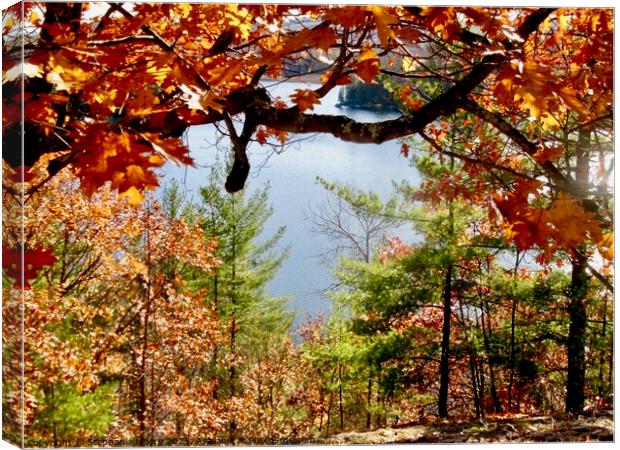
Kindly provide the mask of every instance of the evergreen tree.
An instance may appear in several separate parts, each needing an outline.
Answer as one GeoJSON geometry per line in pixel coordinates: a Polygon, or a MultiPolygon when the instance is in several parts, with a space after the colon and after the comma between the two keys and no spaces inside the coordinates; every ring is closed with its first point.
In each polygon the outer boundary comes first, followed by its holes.
{"type": "Polygon", "coordinates": [[[187,220],[199,223],[207,237],[216,241],[215,255],[221,263],[209,274],[194,271],[190,285],[192,289],[204,289],[207,293],[206,297],[214,306],[221,323],[226,324],[226,330],[221,330],[228,335],[228,348],[216,350],[214,369],[220,382],[218,394],[233,397],[240,393],[239,376],[243,367],[257,361],[273,347],[284,343],[293,320],[293,313],[286,309],[287,298],[268,295],[266,288],[287,256],[288,248],[281,250],[277,246],[285,231],[285,227],[281,227],[272,235],[261,241],[265,223],[272,214],[272,208],[268,205],[269,185],[248,195],[245,189],[232,195],[222,190],[226,167],[218,163],[212,168],[208,185],[201,187],[199,204],[187,203],[181,208],[177,205],[184,200],[177,186],[173,184],[166,191],[163,202],[169,212],[181,214],[187,220]],[[222,362],[227,359],[228,364],[217,364],[222,362]]]}

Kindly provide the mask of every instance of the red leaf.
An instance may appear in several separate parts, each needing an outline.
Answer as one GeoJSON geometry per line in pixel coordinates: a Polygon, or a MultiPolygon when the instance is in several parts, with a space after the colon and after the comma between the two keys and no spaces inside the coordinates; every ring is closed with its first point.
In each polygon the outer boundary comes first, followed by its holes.
{"type": "Polygon", "coordinates": [[[24,289],[30,289],[29,281],[37,277],[37,272],[45,266],[51,265],[56,261],[56,257],[49,251],[44,249],[38,248],[26,251],[22,253],[21,249],[8,248],[3,246],[2,253],[3,268],[7,277],[15,279],[14,286],[21,287],[23,281],[24,289]],[[23,274],[21,269],[22,257],[24,270],[23,274]]]}
{"type": "Polygon", "coordinates": [[[407,158],[409,157],[409,145],[405,143],[404,142],[401,146],[401,149],[400,154],[407,158]]]}

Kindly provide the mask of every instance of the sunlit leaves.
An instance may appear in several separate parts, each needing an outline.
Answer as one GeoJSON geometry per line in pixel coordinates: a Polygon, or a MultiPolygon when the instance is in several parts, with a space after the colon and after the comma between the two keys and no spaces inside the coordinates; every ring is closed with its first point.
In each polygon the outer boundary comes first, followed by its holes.
{"type": "Polygon", "coordinates": [[[64,91],[71,93],[77,92],[81,90],[85,82],[89,79],[91,74],[80,67],[72,63],[65,57],[59,53],[54,55],[51,55],[48,64],[49,66],[49,70],[46,75],[46,80],[56,87],[57,90],[64,91]]]}
{"type": "MultiPolygon", "coordinates": [[[[443,192],[467,194],[469,199],[489,202],[493,191],[504,190],[513,180],[503,180],[496,186],[482,167],[506,168],[510,173],[561,164],[573,155],[570,146],[545,141],[545,134],[596,121],[610,111],[613,92],[612,36],[614,27],[612,9],[561,8],[551,11],[512,8],[291,5],[175,4],[136,4],[131,7],[116,5],[106,14],[89,15],[85,5],[78,20],[52,20],[36,5],[27,6],[25,21],[33,31],[28,45],[33,49],[24,65],[26,88],[24,117],[39,139],[33,159],[46,151],[63,151],[89,193],[108,181],[134,204],[159,183],[153,171],[167,161],[188,165],[192,161],[178,138],[189,125],[222,121],[224,111],[238,119],[248,112],[248,105],[279,109],[277,101],[269,93],[271,80],[321,77],[323,88],[298,89],[291,97],[295,113],[309,114],[328,91],[357,77],[367,83],[376,83],[381,72],[403,72],[391,81],[406,116],[445,108],[432,101],[477,71],[491,69],[466,96],[504,119],[537,146],[520,153],[508,142],[503,150],[498,131],[477,127],[478,141],[466,138],[461,151],[467,155],[467,182],[459,174],[444,177],[433,195],[441,197],[443,192]],[[549,14],[537,29],[521,36],[520,26],[539,13],[549,14]],[[38,35],[44,26],[47,42],[38,35]]],[[[291,115],[286,118],[259,124],[253,135],[258,142],[284,144],[291,129],[291,115]]],[[[12,126],[21,110],[20,95],[3,97],[3,124],[12,126]]],[[[3,74],[5,84],[14,87],[18,79],[17,58],[11,53],[5,60],[9,70],[3,74]]],[[[5,27],[17,24],[17,14],[5,14],[5,27]]],[[[430,137],[441,143],[440,135],[430,137]]]]}
{"type": "Polygon", "coordinates": [[[558,245],[568,250],[576,248],[581,243],[589,239],[594,242],[602,241],[602,231],[600,227],[600,223],[597,219],[595,214],[586,211],[580,203],[566,194],[560,193],[557,198],[553,201],[548,211],[548,221],[551,228],[550,234],[558,245]]]}
{"type": "Polygon", "coordinates": [[[377,6],[371,6],[367,8],[372,12],[376,22],[377,32],[381,45],[385,48],[389,48],[391,44],[390,41],[394,39],[395,35],[389,26],[399,24],[398,18],[389,12],[385,7],[377,6]]]}
{"type": "Polygon", "coordinates": [[[438,33],[444,40],[451,41],[460,28],[456,19],[456,10],[452,7],[424,7],[422,15],[424,21],[433,33],[438,33]]]}
{"type": "Polygon", "coordinates": [[[149,149],[144,145],[137,142],[134,136],[122,131],[117,133],[109,132],[107,126],[101,125],[97,127],[90,127],[85,135],[79,136],[75,142],[76,147],[83,149],[78,158],[78,173],[83,181],[83,186],[86,191],[91,193],[108,181],[113,180],[113,186],[123,192],[134,186],[131,182],[138,182],[141,189],[147,186],[154,186],[158,183],[152,173],[146,180],[147,172],[141,168],[141,163],[158,167],[164,164],[162,160],[149,161],[147,154],[149,149]],[[93,151],[91,146],[95,146],[99,151],[93,151]]]}
{"type": "Polygon", "coordinates": [[[210,85],[214,87],[227,84],[240,75],[240,72],[243,66],[243,60],[224,57],[224,55],[212,58],[208,58],[203,61],[202,69],[206,74],[206,78],[210,85]]]}
{"type": "MultiPolygon", "coordinates": [[[[552,24],[552,18],[547,21],[547,28],[554,31],[547,40],[542,39],[538,42],[529,41],[525,44],[534,51],[534,45],[538,48],[535,53],[528,53],[522,58],[513,60],[497,73],[494,92],[499,102],[505,105],[513,104],[530,115],[532,120],[539,120],[543,128],[553,130],[559,128],[560,120],[570,112],[576,113],[582,121],[590,120],[602,111],[610,101],[605,92],[601,91],[597,95],[592,89],[592,83],[608,83],[609,77],[596,63],[600,57],[599,49],[586,44],[575,28],[569,28],[568,24],[577,25],[575,17],[580,17],[583,31],[590,36],[594,35],[592,29],[599,20],[606,21],[607,14],[601,10],[581,10],[575,15],[574,11],[558,10],[556,19],[559,24],[559,32],[552,24]]],[[[605,45],[606,39],[601,39],[601,45],[605,45]]]]}
{"type": "Polygon", "coordinates": [[[307,89],[297,89],[294,94],[290,95],[293,101],[299,108],[301,112],[310,109],[310,110],[314,109],[314,105],[320,103],[319,97],[315,91],[307,89]]]}
{"type": "Polygon", "coordinates": [[[77,172],[82,180],[82,185],[86,192],[91,193],[108,181],[112,182],[112,187],[125,194],[132,204],[136,204],[143,199],[141,192],[145,189],[151,189],[157,187],[159,183],[153,169],[160,167],[169,159],[178,163],[189,164],[193,161],[188,157],[188,151],[177,138],[163,138],[158,135],[150,133],[145,133],[138,135],[120,129],[115,131],[104,123],[97,126],[90,126],[85,133],[77,136],[74,144],[76,148],[81,150],[76,159],[77,172]],[[99,150],[93,151],[93,146],[99,150]]]}
{"type": "Polygon", "coordinates": [[[603,241],[600,223],[595,214],[586,211],[580,203],[566,194],[561,193],[547,206],[532,206],[532,200],[536,199],[540,201],[540,185],[532,182],[520,182],[514,192],[495,197],[495,203],[507,222],[505,230],[505,235],[507,239],[514,242],[519,250],[524,251],[536,246],[542,250],[541,261],[548,261],[558,248],[570,252],[575,251],[580,244],[589,240],[593,242],[603,241]]]}
{"type": "MultiPolygon", "coordinates": [[[[31,288],[22,294],[25,319],[21,366],[25,374],[26,421],[38,421],[37,429],[29,435],[45,438],[50,426],[43,419],[49,411],[49,398],[41,395],[49,387],[75,386],[76,401],[87,399],[109,377],[130,381],[137,374],[156,374],[158,383],[145,387],[162,398],[149,409],[164,408],[168,412],[186,417],[198,414],[212,421],[216,419],[213,400],[210,389],[199,389],[203,383],[193,379],[191,373],[211,362],[213,348],[221,342],[216,319],[210,305],[204,301],[204,292],[180,292],[183,282],[173,264],[186,264],[209,273],[218,262],[213,256],[214,244],[197,225],[167,216],[155,202],[141,203],[138,208],[128,208],[125,200],[106,186],[88,196],[78,188],[79,181],[65,169],[34,195],[25,207],[23,217],[27,239],[24,261],[26,271],[16,279],[31,288]],[[137,330],[145,330],[150,340],[144,366],[135,363],[141,354],[144,333],[137,330]],[[148,302],[150,325],[147,329],[141,310],[148,302]],[[198,392],[207,396],[198,405],[190,399],[198,392]],[[152,287],[151,296],[145,296],[145,285],[152,287]]],[[[113,418],[116,424],[112,432],[136,432],[132,418],[113,408],[110,400],[101,411],[113,418]]],[[[11,278],[19,272],[20,251],[3,246],[3,257],[6,267],[5,275],[11,278]]],[[[13,241],[20,228],[20,216],[6,221],[3,228],[3,241],[13,241]]],[[[106,422],[101,432],[82,422],[77,428],[81,436],[110,431],[106,422]]],[[[113,404],[131,404],[135,392],[120,397],[114,388],[113,404]]],[[[44,157],[33,170],[39,176],[44,176],[46,162],[44,157]]],[[[3,299],[14,298],[16,291],[5,284],[3,299]]],[[[12,354],[14,344],[5,339],[2,350],[12,354]]],[[[8,315],[14,310],[4,307],[5,332],[10,322],[8,315]]],[[[61,418],[70,421],[70,413],[64,403],[61,418]]],[[[211,423],[204,423],[201,431],[212,430],[211,423]]],[[[5,369],[14,367],[7,357],[5,369]]],[[[127,382],[130,392],[135,386],[127,382]]]]}
{"type": "Polygon", "coordinates": [[[326,10],[323,15],[324,18],[335,24],[340,25],[346,28],[351,28],[364,23],[367,19],[367,10],[363,7],[353,6],[351,7],[334,7],[326,10]]]}
{"type": "Polygon", "coordinates": [[[542,146],[533,156],[537,163],[543,164],[549,161],[555,161],[565,154],[565,149],[559,146],[553,147],[542,146]]]}
{"type": "Polygon", "coordinates": [[[371,48],[367,47],[362,50],[357,59],[357,61],[354,66],[356,75],[358,76],[367,83],[371,83],[380,72],[380,64],[379,59],[375,51],[371,48]]]}
{"type": "Polygon", "coordinates": [[[337,35],[333,29],[325,26],[317,26],[319,27],[308,29],[304,29],[299,32],[293,34],[284,40],[282,44],[275,46],[272,50],[276,55],[281,56],[289,55],[304,49],[316,48],[325,51],[329,49],[331,45],[335,43],[337,39],[337,35]]]}

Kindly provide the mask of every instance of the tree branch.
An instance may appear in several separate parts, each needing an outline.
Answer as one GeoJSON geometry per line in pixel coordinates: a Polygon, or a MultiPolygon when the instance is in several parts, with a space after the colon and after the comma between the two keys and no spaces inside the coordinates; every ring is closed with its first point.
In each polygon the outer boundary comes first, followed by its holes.
{"type": "MultiPolygon", "coordinates": [[[[533,158],[538,150],[538,146],[532,142],[523,134],[517,129],[505,120],[500,114],[489,111],[483,108],[473,100],[468,99],[462,103],[463,109],[475,115],[485,121],[493,125],[499,130],[513,141],[524,153],[533,158]]],[[[579,199],[586,210],[591,212],[598,213],[599,209],[599,205],[594,201],[587,198],[587,194],[583,190],[573,179],[563,173],[550,161],[538,164],[550,179],[563,191],[568,193],[579,199]]]]}
{"type": "MultiPolygon", "coordinates": [[[[303,114],[295,107],[280,110],[261,102],[255,102],[247,109],[243,108],[247,114],[257,117],[258,123],[277,129],[294,133],[327,133],[346,141],[361,143],[380,143],[418,133],[426,126],[440,117],[452,115],[467,98],[468,94],[477,87],[497,68],[506,62],[512,56],[508,53],[487,54],[471,71],[444,93],[422,107],[415,113],[391,120],[375,123],[361,123],[343,116],[303,114]]],[[[546,18],[554,10],[543,8],[532,13],[519,28],[518,33],[524,41],[546,18]]],[[[507,40],[504,44],[507,49],[514,49],[514,44],[507,40]]]]}

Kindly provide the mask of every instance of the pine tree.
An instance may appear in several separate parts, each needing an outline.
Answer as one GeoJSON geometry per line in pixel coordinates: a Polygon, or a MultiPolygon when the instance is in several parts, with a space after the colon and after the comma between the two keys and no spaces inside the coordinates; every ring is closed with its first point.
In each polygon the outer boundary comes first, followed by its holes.
{"type": "Polygon", "coordinates": [[[169,211],[181,214],[186,220],[199,223],[207,239],[216,239],[217,247],[215,253],[221,264],[211,273],[194,272],[190,283],[191,289],[206,289],[208,301],[215,307],[219,321],[227,326],[228,344],[227,349],[216,349],[214,361],[220,368],[214,367],[221,385],[217,394],[232,398],[240,393],[239,372],[245,366],[257,361],[273,347],[283,343],[292,324],[294,314],[286,309],[287,298],[268,295],[267,287],[288,254],[288,248],[281,250],[278,246],[286,227],[281,227],[272,235],[262,240],[264,227],[273,210],[268,204],[269,189],[268,185],[250,194],[245,190],[232,194],[222,191],[225,168],[219,163],[212,168],[209,178],[209,184],[200,188],[200,198],[198,203],[186,203],[182,208],[177,204],[185,202],[176,184],[166,188],[164,204],[169,211]],[[226,356],[229,364],[225,368],[220,364],[226,356]]]}

